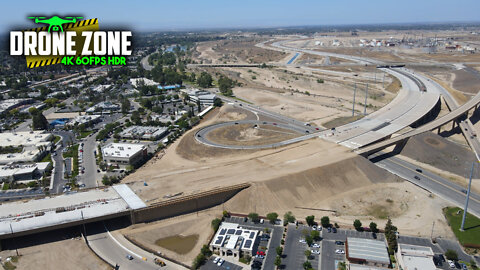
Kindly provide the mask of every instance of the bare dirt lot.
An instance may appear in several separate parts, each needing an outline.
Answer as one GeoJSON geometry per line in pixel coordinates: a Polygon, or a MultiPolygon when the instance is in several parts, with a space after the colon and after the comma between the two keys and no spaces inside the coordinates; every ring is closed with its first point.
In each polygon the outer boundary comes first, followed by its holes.
{"type": "MultiPolygon", "coordinates": [[[[16,242],[20,256],[17,263],[12,263],[19,269],[76,269],[81,270],[85,269],[98,270],[96,269],[105,270],[110,269],[110,267],[98,258],[87,246],[82,238],[78,236],[72,238],[60,239],[62,234],[57,231],[44,233],[37,235],[29,236],[25,241],[17,239],[16,242]]],[[[11,250],[5,250],[0,252],[0,256],[3,262],[8,256],[15,256],[15,249],[11,250]]]]}
{"type": "Polygon", "coordinates": [[[226,145],[262,145],[274,143],[294,138],[299,136],[302,134],[290,130],[272,126],[270,125],[258,125],[258,127],[253,127],[252,124],[240,124],[233,126],[228,126],[219,128],[212,131],[207,135],[207,139],[214,142],[226,145]]]}

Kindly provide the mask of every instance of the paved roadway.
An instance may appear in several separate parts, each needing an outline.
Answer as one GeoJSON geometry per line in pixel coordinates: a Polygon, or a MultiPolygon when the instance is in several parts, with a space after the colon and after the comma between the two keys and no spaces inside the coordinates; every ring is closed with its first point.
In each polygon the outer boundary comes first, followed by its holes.
{"type": "MultiPolygon", "coordinates": [[[[378,166],[387,170],[394,174],[399,176],[412,183],[435,194],[461,208],[463,208],[466,200],[466,189],[461,186],[421,168],[422,172],[415,171],[419,168],[418,167],[397,157],[388,157],[383,159],[379,158],[379,155],[376,155],[370,159],[378,166]],[[420,180],[415,179],[414,176],[418,176],[420,180]]],[[[472,191],[470,194],[469,208],[468,212],[480,218],[480,196],[472,191]]]]}
{"type": "Polygon", "coordinates": [[[87,188],[94,187],[98,187],[99,185],[98,181],[100,178],[99,174],[97,171],[96,159],[95,156],[94,151],[98,151],[97,146],[96,139],[95,139],[98,132],[94,132],[83,141],[84,144],[83,149],[83,163],[81,166],[85,167],[85,173],[80,176],[80,180],[87,188]]]}
{"type": "MultiPolygon", "coordinates": [[[[119,264],[119,269],[136,270],[140,269],[145,270],[153,269],[152,270],[160,269],[160,266],[154,264],[153,260],[155,256],[133,245],[127,240],[116,235],[112,232],[109,232],[106,226],[102,223],[98,222],[99,223],[89,224],[86,226],[88,242],[96,254],[113,265],[119,264]],[[134,260],[128,260],[126,257],[127,254],[133,256],[134,260]],[[146,262],[141,258],[147,258],[146,262]]],[[[173,263],[161,258],[167,265],[161,268],[166,270],[179,269],[186,269],[173,263]]]]}
{"type": "MultiPolygon", "coordinates": [[[[222,144],[210,141],[207,137],[210,132],[216,129],[223,127],[234,126],[238,124],[246,124],[257,125],[257,128],[262,128],[262,126],[266,126],[279,127],[285,129],[291,130],[297,134],[310,134],[312,127],[285,124],[282,122],[272,122],[252,120],[240,120],[242,121],[226,122],[210,125],[201,129],[197,131],[195,135],[195,139],[199,142],[209,146],[222,148],[233,149],[255,149],[270,148],[282,146],[291,143],[291,140],[288,140],[276,143],[269,144],[263,145],[230,145],[222,144]]],[[[315,137],[319,134],[315,134],[312,130],[311,138],[315,137]]],[[[303,136],[299,138],[303,138],[303,136]]]]}

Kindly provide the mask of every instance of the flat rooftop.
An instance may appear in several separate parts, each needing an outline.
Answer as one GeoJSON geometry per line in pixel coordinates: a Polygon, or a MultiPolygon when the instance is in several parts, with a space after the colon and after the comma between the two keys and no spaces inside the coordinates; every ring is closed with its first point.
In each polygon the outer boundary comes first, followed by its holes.
{"type": "Polygon", "coordinates": [[[130,209],[138,209],[146,205],[124,184],[108,188],[91,190],[84,192],[77,192],[67,193],[59,196],[6,203],[0,205],[0,235],[11,234],[11,229],[15,232],[27,231],[45,227],[47,227],[93,218],[124,212],[130,209]]]}
{"type": "Polygon", "coordinates": [[[351,258],[365,260],[371,262],[377,262],[386,264],[390,264],[390,260],[385,242],[376,240],[359,238],[347,237],[347,252],[348,258],[351,258]]]}
{"type": "Polygon", "coordinates": [[[45,142],[49,143],[49,140],[53,135],[44,131],[27,131],[25,132],[10,132],[0,133],[0,147],[11,146],[18,146],[22,145],[25,146],[38,145],[45,142]]]}
{"type": "Polygon", "coordinates": [[[138,152],[143,150],[145,146],[142,144],[117,143],[116,143],[111,143],[102,148],[102,153],[104,157],[113,157],[128,158],[138,153],[138,152]]]}

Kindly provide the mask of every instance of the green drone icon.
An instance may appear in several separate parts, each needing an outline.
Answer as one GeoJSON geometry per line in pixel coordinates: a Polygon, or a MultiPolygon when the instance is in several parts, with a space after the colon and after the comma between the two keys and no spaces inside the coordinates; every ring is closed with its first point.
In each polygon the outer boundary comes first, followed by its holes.
{"type": "Polygon", "coordinates": [[[59,31],[63,32],[63,29],[62,24],[69,23],[74,23],[79,19],[83,19],[83,17],[65,17],[65,19],[61,18],[57,16],[54,16],[46,20],[46,17],[28,17],[29,19],[33,19],[36,23],[40,23],[49,24],[48,31],[49,32],[51,32],[51,28],[54,31],[59,31]]]}

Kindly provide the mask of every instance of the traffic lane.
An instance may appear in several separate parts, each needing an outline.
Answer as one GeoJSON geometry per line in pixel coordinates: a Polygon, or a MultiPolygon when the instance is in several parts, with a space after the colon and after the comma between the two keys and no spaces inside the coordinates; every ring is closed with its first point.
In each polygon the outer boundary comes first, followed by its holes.
{"type": "Polygon", "coordinates": [[[205,270],[220,270],[224,269],[233,270],[240,270],[244,268],[240,266],[229,262],[228,261],[224,261],[224,263],[220,266],[216,265],[218,264],[213,263],[213,261],[216,256],[212,256],[209,260],[207,260],[205,264],[200,267],[200,269],[205,270]]]}
{"type": "Polygon", "coordinates": [[[96,159],[93,151],[97,151],[96,142],[95,138],[98,133],[92,133],[92,135],[87,138],[84,143],[83,151],[83,165],[85,168],[85,173],[81,177],[83,184],[88,188],[97,186],[97,181],[98,177],[97,170],[96,159]]]}
{"type": "Polygon", "coordinates": [[[335,268],[335,261],[344,261],[345,259],[344,255],[334,253],[337,248],[338,250],[337,246],[334,241],[330,240],[323,240],[322,243],[321,265],[320,269],[325,270],[334,270],[335,268]]]}
{"type": "MultiPolygon", "coordinates": [[[[438,244],[443,250],[445,252],[449,249],[456,251],[458,255],[459,260],[464,260],[462,261],[471,262],[469,261],[475,257],[466,254],[458,243],[458,242],[447,239],[440,238],[436,238],[438,244]]],[[[476,259],[477,263],[480,263],[480,259],[479,261],[477,257],[476,259]]]]}
{"type": "Polygon", "coordinates": [[[103,224],[99,223],[86,225],[87,239],[91,247],[97,255],[101,257],[113,265],[119,264],[120,268],[119,269],[135,270],[139,269],[143,269],[147,270],[151,269],[154,270],[160,268],[152,262],[144,261],[125,250],[114,241],[104,229],[103,224]],[[135,259],[130,260],[126,258],[127,254],[131,255],[135,259]]]}
{"type": "MultiPolygon", "coordinates": [[[[393,161],[388,159],[384,159],[375,163],[380,167],[385,169],[424,189],[429,191],[437,195],[459,207],[462,208],[464,207],[465,199],[465,194],[464,194],[457,190],[455,190],[442,184],[437,181],[428,180],[424,177],[419,180],[414,178],[418,173],[413,171],[409,168],[404,167],[393,161]]],[[[471,199],[469,202],[469,212],[480,218],[480,204],[476,201],[471,199]]],[[[440,178],[438,176],[432,179],[440,178]]]]}
{"type": "MultiPolygon", "coordinates": [[[[420,168],[419,167],[413,164],[407,162],[399,158],[395,157],[390,157],[389,159],[399,164],[400,165],[409,168],[413,173],[413,171],[420,176],[423,175],[433,179],[455,190],[460,193],[463,193],[465,197],[464,201],[466,197],[466,188],[463,187],[459,185],[441,177],[427,170],[421,169],[421,172],[420,172],[416,170],[420,168]]],[[[480,195],[477,194],[472,191],[470,193],[470,197],[471,199],[475,199],[480,201],[480,195]]]]}
{"type": "Polygon", "coordinates": [[[440,247],[432,243],[430,239],[429,238],[425,238],[408,236],[404,236],[400,233],[398,236],[397,242],[403,244],[405,244],[423,246],[431,247],[433,252],[438,254],[442,254],[445,252],[440,247]]]}
{"type": "Polygon", "coordinates": [[[294,225],[289,223],[286,237],[282,261],[282,265],[285,265],[284,269],[303,269],[303,263],[307,260],[304,253],[308,247],[306,243],[300,243],[299,241],[304,238],[302,234],[302,230],[306,228],[302,226],[297,227],[294,225]]]}
{"type": "Polygon", "coordinates": [[[274,226],[273,230],[270,235],[271,236],[269,242],[270,240],[268,251],[267,249],[266,257],[263,262],[264,266],[263,270],[271,270],[275,269],[275,267],[274,262],[277,255],[276,250],[276,248],[280,246],[284,228],[283,226],[274,226]]]}
{"type": "MultiPolygon", "coordinates": [[[[354,230],[338,229],[337,228],[337,233],[330,232],[330,234],[326,228],[323,229],[322,237],[327,240],[340,241],[345,242],[347,238],[347,237],[351,237],[367,239],[375,239],[372,232],[362,232],[354,230]]],[[[380,233],[376,233],[376,240],[384,241],[384,235],[380,233]]]]}

